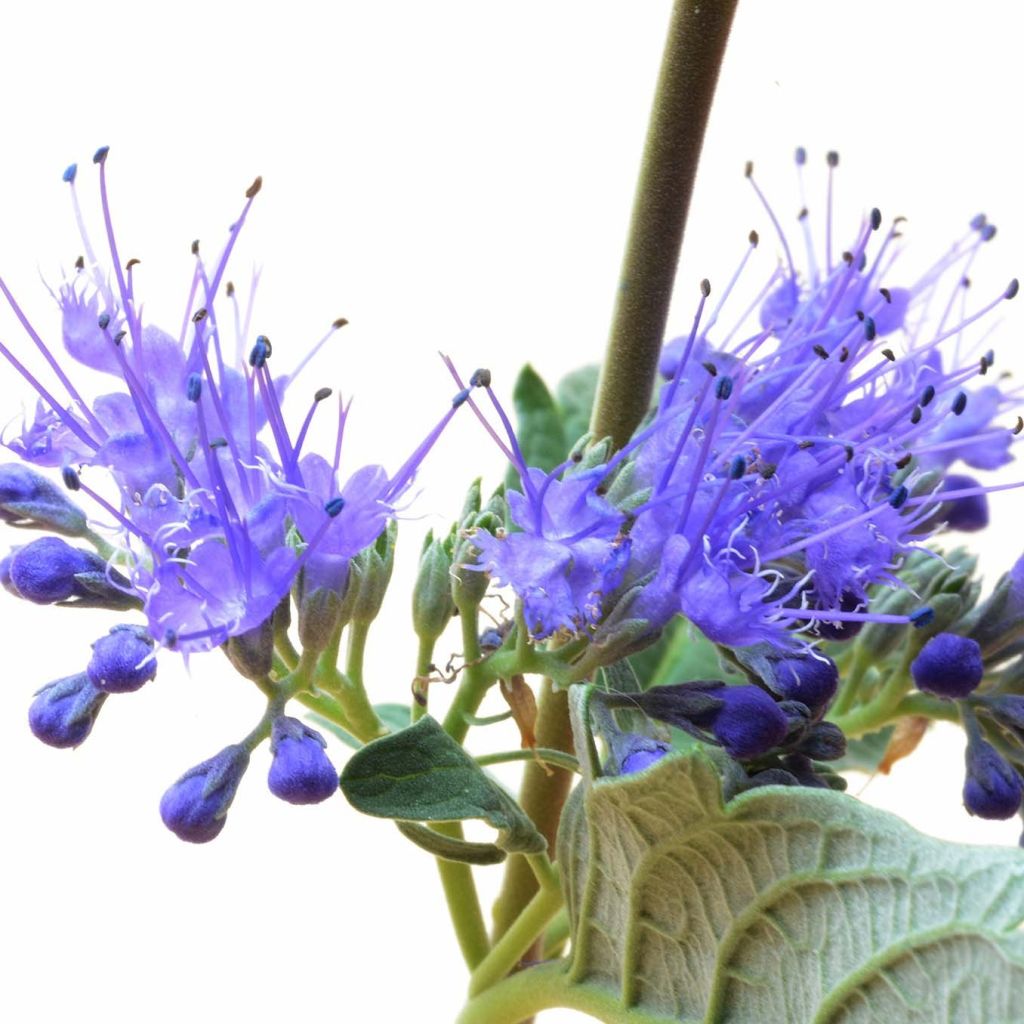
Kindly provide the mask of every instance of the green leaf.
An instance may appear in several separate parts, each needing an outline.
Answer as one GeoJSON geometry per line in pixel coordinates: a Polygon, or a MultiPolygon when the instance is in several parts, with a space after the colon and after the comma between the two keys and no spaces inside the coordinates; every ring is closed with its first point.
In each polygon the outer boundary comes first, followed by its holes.
{"type": "Polygon", "coordinates": [[[558,404],[561,410],[566,439],[570,447],[588,431],[595,400],[600,367],[596,364],[591,364],[570,372],[559,381],[556,390],[558,404]]]}
{"type": "Polygon", "coordinates": [[[396,824],[400,832],[413,843],[435,856],[447,860],[484,866],[502,863],[507,857],[506,853],[494,844],[472,842],[443,834],[423,825],[414,822],[398,821],[396,824]]]}
{"type": "Polygon", "coordinates": [[[437,822],[482,819],[498,830],[497,846],[508,852],[536,853],[546,849],[546,841],[512,797],[485,773],[457,742],[449,736],[433,718],[427,716],[407,728],[371,742],[351,757],[341,774],[341,788],[349,802],[359,811],[374,816],[413,822],[437,822]]]}
{"type": "Polygon", "coordinates": [[[622,1018],[709,1024],[1005,1024],[1021,1020],[1021,994],[1024,990],[1024,936],[1014,932],[1024,915],[1024,854],[1017,850],[962,846],[924,837],[893,816],[832,791],[786,787],[754,789],[723,805],[718,774],[707,756],[671,755],[637,776],[598,779],[572,795],[558,845],[574,936],[569,978],[579,993],[618,993],[622,1018]]]}
{"type": "MultiPolygon", "coordinates": [[[[382,723],[391,734],[406,728],[409,724],[411,717],[409,705],[394,703],[383,703],[374,705],[374,710],[382,723]]],[[[357,750],[363,747],[363,743],[338,724],[316,713],[308,713],[306,718],[319,728],[331,733],[347,745],[357,750]]]]}
{"type": "MultiPolygon", "coordinates": [[[[526,464],[548,472],[563,462],[568,454],[568,446],[560,412],[546,384],[528,363],[522,369],[516,382],[513,394],[517,423],[516,433],[526,464]]],[[[510,486],[515,486],[518,477],[514,469],[510,469],[507,481],[510,486]]]]}

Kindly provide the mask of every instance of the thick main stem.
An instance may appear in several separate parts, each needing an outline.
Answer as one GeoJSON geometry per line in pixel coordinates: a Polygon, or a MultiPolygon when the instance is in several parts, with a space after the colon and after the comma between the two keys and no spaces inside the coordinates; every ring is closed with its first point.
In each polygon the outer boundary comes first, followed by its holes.
{"type": "Polygon", "coordinates": [[[597,438],[611,436],[615,447],[622,447],[647,412],[666,324],[681,244],[702,144],[725,47],[738,0],[675,0],[651,113],[624,254],[611,330],[590,428],[597,438]]]}

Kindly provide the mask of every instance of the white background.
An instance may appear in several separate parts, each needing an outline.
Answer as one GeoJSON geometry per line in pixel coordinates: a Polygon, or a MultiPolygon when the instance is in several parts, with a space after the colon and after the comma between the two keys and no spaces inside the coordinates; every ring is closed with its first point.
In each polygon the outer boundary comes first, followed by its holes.
{"type": "MultiPolygon", "coordinates": [[[[154,320],[177,327],[191,270],[189,243],[198,236],[212,257],[256,173],[266,179],[232,272],[241,286],[257,262],[263,269],[255,327],[272,338],[280,371],[338,315],[351,321],[297,392],[328,384],[356,397],[346,457],[395,467],[442,411],[453,387],[435,354],[443,348],[465,369],[488,364],[505,395],[521,361],[532,359],[551,380],[602,350],[642,135],[669,6],[665,0],[480,2],[184,3],[163,6],[102,2],[21,4],[5,17],[0,92],[4,99],[0,179],[0,271],[46,335],[59,345],[59,323],[38,275],[53,283],[79,252],[60,171],[78,159],[82,200],[95,212],[93,149],[110,144],[109,174],[122,258],[142,258],[136,283],[154,320]]],[[[183,770],[248,732],[261,707],[217,653],[194,661],[191,677],[166,655],[157,681],[136,695],[109,701],[90,740],[76,752],[48,750],[29,736],[24,715],[34,688],[79,669],[109,620],[100,614],[31,608],[0,594],[4,683],[0,690],[0,784],[3,794],[0,941],[4,1018],[14,1021],[149,1021],[452,1020],[463,980],[429,857],[404,843],[386,823],[359,818],[339,797],[310,810],[281,805],[264,789],[265,753],[256,756],[220,839],[191,848],[164,831],[156,811],[159,795],[183,770]]],[[[699,277],[725,281],[754,226],[762,231],[762,269],[775,257],[766,222],[741,176],[750,157],[788,224],[798,205],[790,159],[795,144],[807,145],[816,196],[826,148],[840,149],[839,205],[851,227],[871,205],[910,217],[908,263],[921,268],[982,208],[1001,228],[977,277],[979,301],[1024,268],[1024,215],[1018,162],[1021,16],[1018,5],[744,0],[726,61],[693,207],[672,328],[688,323],[699,277]]],[[[864,792],[933,833],[976,841],[1015,842],[1018,826],[970,822],[959,806],[962,760],[955,731],[936,730],[920,756],[864,792]]],[[[503,469],[470,417],[462,418],[422,476],[421,521],[403,527],[404,578],[426,524],[442,525],[457,511],[466,482],[482,471],[495,483],[503,469]]],[[[414,651],[404,647],[408,603],[399,578],[387,617],[371,638],[369,677],[379,700],[405,699],[414,651]]],[[[991,575],[1021,553],[1020,496],[996,501],[997,525],[983,542],[991,575]]],[[[1024,365],[1018,311],[1008,306],[997,344],[1001,366],[1024,365]]],[[[4,417],[15,415],[25,390],[1,369],[4,417]]],[[[11,316],[0,314],[0,337],[18,338],[11,316]]],[[[484,871],[485,900],[498,875],[484,871]]],[[[551,1022],[583,1019],[556,1011],[551,1022]]]]}

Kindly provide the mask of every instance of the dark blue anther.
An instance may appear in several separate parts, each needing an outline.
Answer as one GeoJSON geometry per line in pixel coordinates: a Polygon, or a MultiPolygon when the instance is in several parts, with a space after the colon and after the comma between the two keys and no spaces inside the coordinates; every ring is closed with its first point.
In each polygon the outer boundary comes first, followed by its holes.
{"type": "Polygon", "coordinates": [[[165,631],[164,638],[164,645],[168,650],[172,650],[177,646],[178,640],[178,636],[176,631],[170,628],[165,631]]]}
{"type": "Polygon", "coordinates": [[[986,215],[983,213],[979,213],[972,218],[969,225],[974,231],[980,231],[985,226],[987,219],[986,215]]]}
{"type": "Polygon", "coordinates": [[[801,146],[796,148],[795,153],[795,161],[798,166],[803,166],[806,162],[807,156],[806,149],[801,146]]]}
{"type": "Polygon", "coordinates": [[[996,235],[996,226],[992,224],[986,224],[981,227],[980,232],[981,239],[985,242],[989,241],[996,235]]]}
{"type": "Polygon", "coordinates": [[[925,387],[922,393],[919,404],[923,407],[929,406],[936,394],[934,386],[930,384],[925,387]]]}
{"type": "Polygon", "coordinates": [[[491,372],[485,368],[480,368],[473,373],[469,381],[470,387],[481,387],[486,388],[490,386],[491,382],[491,372]]]}
{"type": "Polygon", "coordinates": [[[874,208],[871,210],[870,219],[871,227],[873,231],[877,231],[880,227],[882,218],[881,212],[878,208],[874,208]]]}
{"type": "Polygon", "coordinates": [[[257,369],[262,368],[271,354],[272,350],[269,340],[266,336],[259,335],[250,353],[249,360],[249,365],[257,369]]]}
{"type": "Polygon", "coordinates": [[[452,402],[452,408],[459,408],[470,396],[472,389],[470,388],[464,388],[453,397],[452,402]]]}
{"type": "Polygon", "coordinates": [[[1004,293],[1004,299],[1011,300],[1016,296],[1019,290],[1019,283],[1018,279],[1014,278],[1007,287],[1006,291],[1004,293]]]}
{"type": "Polygon", "coordinates": [[[877,334],[877,330],[875,322],[872,317],[866,315],[863,322],[864,326],[865,339],[870,342],[874,340],[877,334]]]}
{"type": "Polygon", "coordinates": [[[961,391],[955,397],[952,404],[952,411],[954,415],[959,416],[964,412],[967,404],[967,396],[965,392],[961,391]]]}
{"type": "Polygon", "coordinates": [[[839,154],[835,151],[829,151],[826,156],[827,163],[830,168],[835,168],[839,162],[839,154]]]}
{"type": "Polygon", "coordinates": [[[104,163],[109,151],[109,146],[100,146],[95,152],[92,159],[94,164],[100,164],[104,163]]]}
{"type": "Polygon", "coordinates": [[[342,511],[346,504],[345,500],[341,495],[331,499],[325,503],[324,509],[329,517],[334,518],[342,511]]]}
{"type": "Polygon", "coordinates": [[[65,183],[72,184],[75,180],[77,172],[77,163],[72,163],[63,171],[62,179],[65,183]]]}
{"type": "Polygon", "coordinates": [[[730,465],[729,474],[730,479],[734,480],[738,480],[745,474],[747,466],[746,458],[742,455],[737,455],[732,460],[730,465]]]}
{"type": "Polygon", "coordinates": [[[906,486],[900,485],[891,492],[888,498],[888,502],[894,509],[898,509],[902,507],[909,496],[909,492],[906,486]]]}
{"type": "Polygon", "coordinates": [[[931,624],[934,620],[935,614],[933,609],[927,605],[910,614],[909,619],[911,624],[918,629],[924,628],[931,624]]]}
{"type": "Polygon", "coordinates": [[[199,401],[202,393],[202,379],[199,373],[191,373],[187,379],[186,392],[189,401],[195,403],[199,401]]]}
{"type": "Polygon", "coordinates": [[[64,484],[70,491],[78,491],[81,487],[78,472],[72,466],[64,466],[61,471],[64,484]]]}
{"type": "Polygon", "coordinates": [[[104,312],[99,315],[97,322],[100,330],[106,330],[110,322],[110,316],[108,312],[104,312]]]}
{"type": "Polygon", "coordinates": [[[731,396],[733,388],[733,379],[728,375],[724,375],[716,379],[715,390],[716,398],[720,400],[726,400],[731,396]]]}

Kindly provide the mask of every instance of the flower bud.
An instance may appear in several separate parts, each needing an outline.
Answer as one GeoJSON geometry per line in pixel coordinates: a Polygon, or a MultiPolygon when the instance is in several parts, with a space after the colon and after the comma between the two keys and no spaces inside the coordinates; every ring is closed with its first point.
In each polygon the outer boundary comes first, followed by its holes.
{"type": "Polygon", "coordinates": [[[787,735],[789,722],[786,715],[765,691],[754,685],[727,686],[715,694],[723,700],[723,706],[714,715],[710,728],[715,737],[732,757],[741,760],[761,756],[781,744],[787,735]]]}
{"type": "Polygon", "coordinates": [[[429,535],[420,560],[419,568],[413,592],[412,605],[414,631],[421,640],[432,644],[441,635],[455,613],[452,591],[450,547],[429,535]]]}
{"type": "Polygon", "coordinates": [[[272,616],[247,632],[229,637],[223,645],[223,650],[236,671],[246,679],[257,681],[264,680],[272,670],[274,647],[274,625],[272,616]]]}
{"type": "Polygon", "coordinates": [[[919,689],[937,696],[952,699],[961,699],[966,697],[978,687],[984,674],[984,667],[979,644],[971,639],[950,633],[939,633],[928,640],[911,664],[910,669],[914,682],[919,689]]]}
{"type": "Polygon", "coordinates": [[[390,520],[386,528],[372,545],[363,550],[354,560],[358,564],[361,571],[350,578],[349,590],[358,582],[358,586],[351,609],[352,622],[367,624],[373,621],[379,613],[392,575],[397,527],[397,521],[390,520]]]}
{"type": "Polygon", "coordinates": [[[813,726],[799,744],[799,752],[809,758],[818,761],[830,761],[839,759],[845,755],[847,744],[845,736],[839,727],[830,722],[820,722],[813,726]]]}
{"type": "Polygon", "coordinates": [[[86,670],[90,682],[98,689],[108,693],[133,692],[155,677],[157,668],[153,641],[144,628],[133,625],[122,624],[112,628],[106,636],[99,639],[92,646],[93,653],[86,670]]]}
{"type": "Polygon", "coordinates": [[[73,547],[57,537],[43,537],[21,548],[14,555],[10,564],[10,580],[20,596],[35,603],[48,605],[82,595],[82,589],[75,576],[85,573],[105,572],[105,561],[94,553],[73,547]]]}
{"type": "Polygon", "coordinates": [[[227,812],[234,798],[240,781],[249,763],[249,750],[241,745],[230,745],[213,757],[192,768],[183,775],[164,793],[160,803],[160,813],[164,824],[182,840],[195,843],[205,843],[215,838],[224,827],[227,812]]]}
{"type": "Polygon", "coordinates": [[[835,695],[839,682],[839,674],[835,663],[829,658],[821,654],[782,656],[768,644],[737,650],[736,654],[743,665],[754,671],[774,694],[784,700],[798,701],[807,706],[816,718],[822,715],[835,695]]]}
{"type": "Polygon", "coordinates": [[[966,777],[963,792],[964,805],[970,814],[990,820],[1005,820],[1017,813],[1022,799],[1022,783],[1019,773],[986,741],[975,737],[969,741],[966,753],[966,777]]]}
{"type": "MultiPolygon", "coordinates": [[[[965,532],[976,532],[985,528],[989,522],[989,508],[987,495],[983,493],[953,499],[942,504],[935,518],[945,521],[948,528],[965,532]]],[[[979,487],[978,481],[972,477],[961,474],[950,474],[945,476],[937,497],[941,497],[942,492],[964,490],[979,487]]]]}
{"type": "Polygon", "coordinates": [[[274,720],[271,736],[272,763],[268,776],[268,785],[274,795],[292,804],[309,804],[318,803],[332,796],[339,786],[338,774],[325,753],[326,742],[320,734],[294,718],[283,716],[274,720]]]}
{"type": "Polygon", "coordinates": [[[613,732],[608,738],[611,764],[609,769],[612,774],[628,775],[644,770],[663,758],[672,749],[669,744],[641,734],[613,732]]]}
{"type": "Polygon", "coordinates": [[[1016,641],[1024,636],[1024,557],[1021,557],[999,581],[989,598],[975,609],[967,635],[980,645],[983,655],[988,658],[999,653],[1016,641]]]}
{"type": "Polygon", "coordinates": [[[29,467],[19,463],[0,464],[0,520],[16,527],[42,529],[72,537],[81,536],[88,530],[85,513],[70,501],[63,490],[29,467]]]}
{"type": "Polygon", "coordinates": [[[48,745],[59,748],[77,747],[88,736],[107,694],[97,689],[90,681],[85,672],[52,682],[38,691],[30,707],[28,717],[31,730],[36,737],[48,745]]]}

